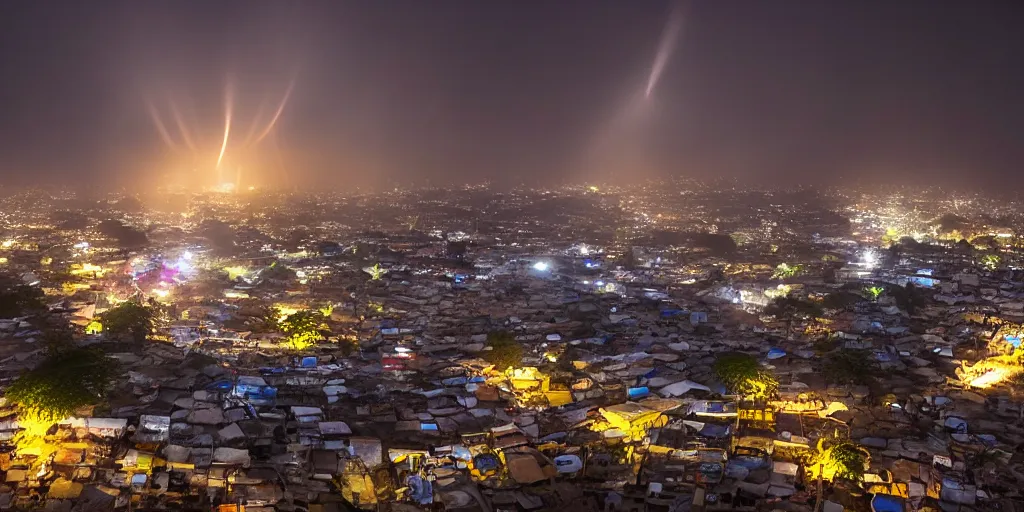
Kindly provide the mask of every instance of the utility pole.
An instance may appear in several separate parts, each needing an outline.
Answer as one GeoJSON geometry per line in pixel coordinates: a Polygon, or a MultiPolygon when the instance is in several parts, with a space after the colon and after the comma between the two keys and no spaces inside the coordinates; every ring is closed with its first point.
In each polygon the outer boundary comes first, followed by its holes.
{"type": "Polygon", "coordinates": [[[821,512],[823,505],[823,463],[819,463],[819,469],[817,481],[817,496],[815,504],[814,512],[821,512]]]}

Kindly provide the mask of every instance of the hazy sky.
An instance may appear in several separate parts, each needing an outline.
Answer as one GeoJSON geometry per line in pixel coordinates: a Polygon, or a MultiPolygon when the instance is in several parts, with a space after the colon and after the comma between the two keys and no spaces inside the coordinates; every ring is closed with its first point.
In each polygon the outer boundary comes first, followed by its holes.
{"type": "Polygon", "coordinates": [[[689,1],[684,4],[683,27],[661,80],[650,98],[641,98],[671,7],[669,1],[577,0],[537,1],[422,0],[324,1],[78,1],[23,0],[0,2],[0,171],[9,182],[77,176],[103,177],[152,176],[189,168],[212,174],[224,131],[225,86],[234,88],[232,133],[224,157],[229,166],[241,165],[256,179],[343,186],[355,180],[524,181],[579,179],[593,166],[625,176],[659,173],[700,177],[729,176],[760,181],[892,178],[948,181],[1009,179],[1018,187],[1024,158],[1024,4],[1011,0],[689,1]],[[247,147],[244,142],[258,115],[266,125],[292,80],[295,88],[271,136],[247,147]],[[171,149],[162,140],[146,107],[148,99],[155,107],[179,149],[171,149]],[[173,102],[197,149],[187,149],[172,115],[173,102]]]}

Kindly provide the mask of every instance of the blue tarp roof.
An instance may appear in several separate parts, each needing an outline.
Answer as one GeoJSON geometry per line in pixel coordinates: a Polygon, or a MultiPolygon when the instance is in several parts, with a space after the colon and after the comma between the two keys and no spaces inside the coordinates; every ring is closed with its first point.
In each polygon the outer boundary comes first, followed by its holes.
{"type": "Polygon", "coordinates": [[[903,499],[895,496],[876,494],[871,501],[872,511],[875,512],[904,512],[904,503],[903,499]]]}

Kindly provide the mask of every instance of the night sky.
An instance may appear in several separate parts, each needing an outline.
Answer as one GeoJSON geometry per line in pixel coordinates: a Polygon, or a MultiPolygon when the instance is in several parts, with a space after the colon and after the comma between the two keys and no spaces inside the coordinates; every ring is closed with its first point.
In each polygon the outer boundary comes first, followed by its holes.
{"type": "Polygon", "coordinates": [[[0,169],[7,184],[80,177],[146,185],[187,168],[207,177],[213,172],[224,129],[225,86],[234,88],[233,127],[224,162],[245,168],[249,179],[266,183],[334,185],[410,182],[442,184],[484,181],[537,184],[610,178],[622,181],[641,176],[733,177],[759,184],[798,182],[863,184],[875,180],[1020,187],[1024,157],[1024,5],[1014,0],[689,1],[683,4],[682,30],[660,81],[649,99],[642,94],[673,4],[655,0],[482,1],[478,0],[273,2],[253,1],[25,1],[0,2],[0,169]],[[265,125],[293,79],[294,91],[270,137],[247,147],[243,142],[260,112],[265,125]],[[164,144],[146,108],[152,101],[179,148],[164,144]],[[193,137],[196,150],[186,150],[171,114],[172,100],[193,137]]]}

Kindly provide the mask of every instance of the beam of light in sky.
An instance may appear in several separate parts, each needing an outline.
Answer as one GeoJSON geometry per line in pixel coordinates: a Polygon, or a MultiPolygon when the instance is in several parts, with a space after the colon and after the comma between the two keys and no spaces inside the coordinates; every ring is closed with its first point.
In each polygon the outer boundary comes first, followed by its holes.
{"type": "Polygon", "coordinates": [[[278,165],[278,169],[282,176],[284,176],[286,180],[289,175],[285,170],[285,164],[283,155],[281,149],[280,145],[281,143],[279,135],[275,132],[271,138],[274,148],[278,165]]]}
{"type": "Polygon", "coordinates": [[[281,115],[287,103],[296,81],[293,78],[289,83],[288,87],[281,102],[274,115],[267,126],[256,139],[253,144],[258,143],[266,137],[271,131],[281,115]]]}
{"type": "Polygon", "coordinates": [[[218,157],[216,166],[219,170],[227,147],[230,132],[232,112],[233,94],[233,89],[229,82],[226,89],[225,127],[223,140],[218,157]]]}
{"type": "Polygon", "coordinates": [[[156,108],[152,102],[146,99],[146,105],[154,124],[162,140],[173,150],[177,150],[178,146],[171,137],[156,108]]]}
{"type": "Polygon", "coordinates": [[[185,143],[194,153],[197,150],[192,138],[189,130],[184,122],[179,110],[173,100],[172,98],[169,102],[173,118],[181,133],[185,143]]]}
{"type": "Polygon", "coordinates": [[[260,124],[260,119],[262,118],[265,107],[265,101],[261,102],[254,118],[250,129],[245,138],[243,146],[249,146],[260,124]]]}
{"type": "Polygon", "coordinates": [[[650,97],[654,90],[676,46],[676,42],[682,29],[683,19],[683,10],[681,1],[674,2],[674,4],[660,40],[646,88],[645,97],[650,97]]]}

